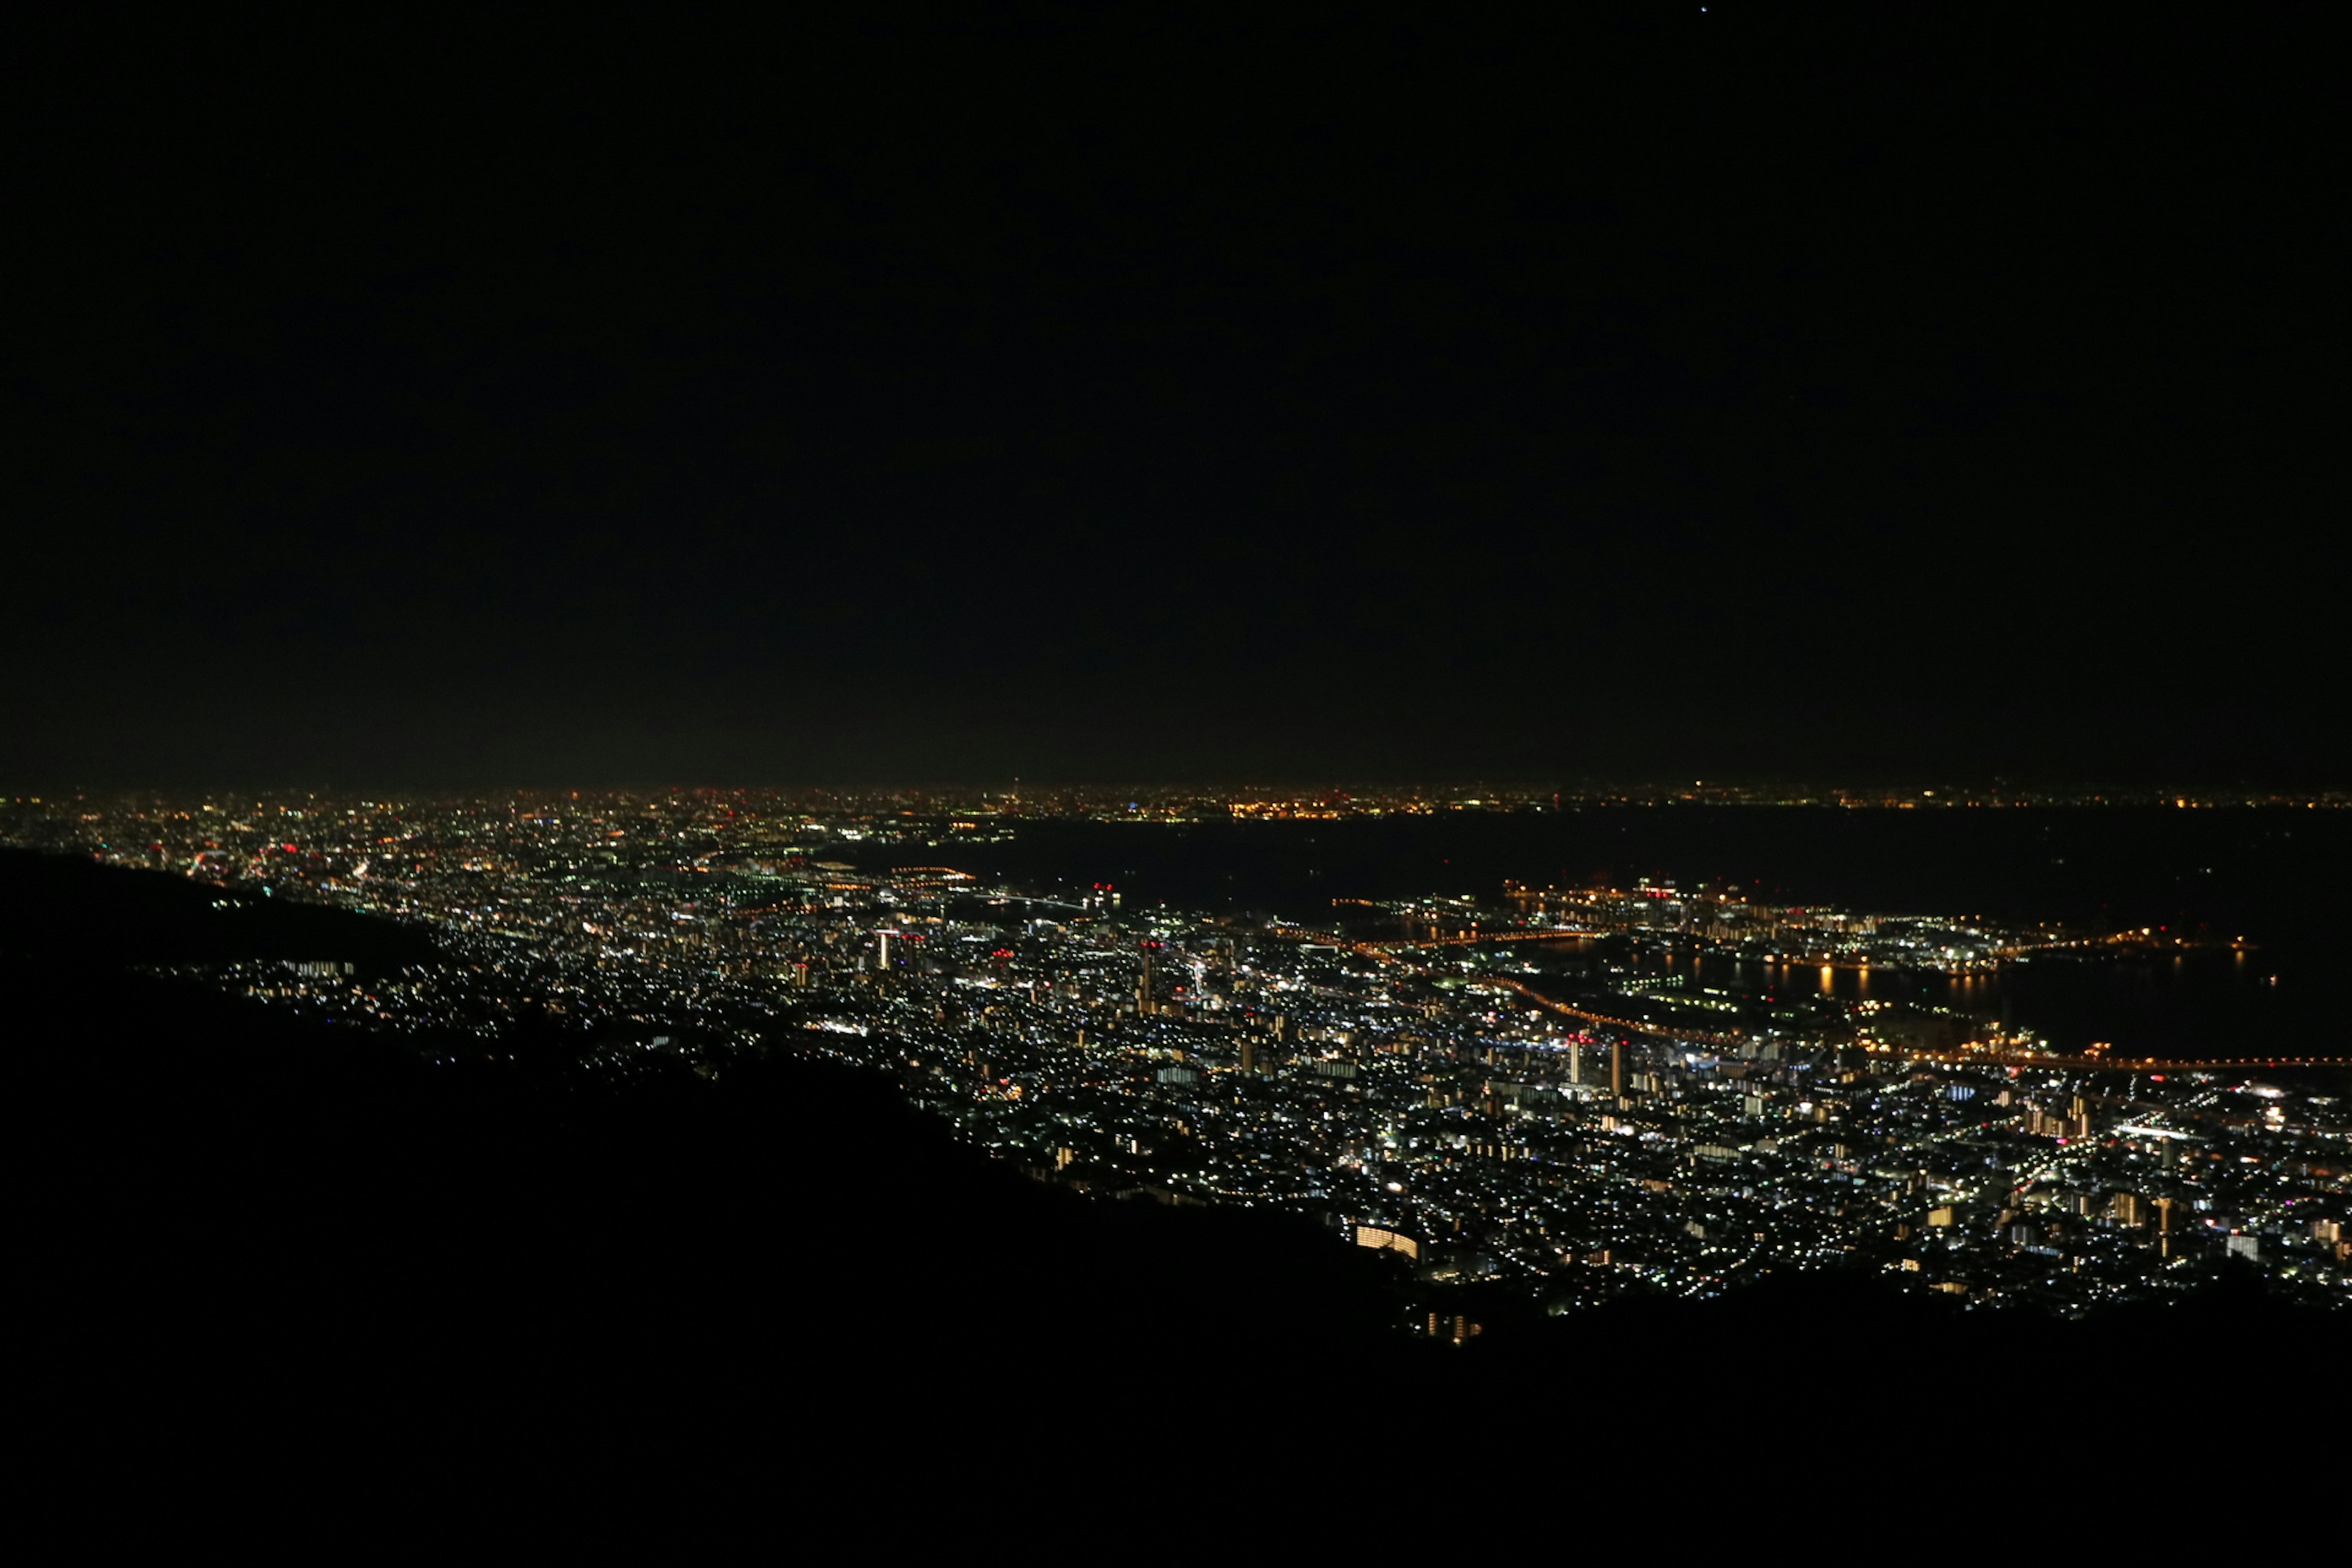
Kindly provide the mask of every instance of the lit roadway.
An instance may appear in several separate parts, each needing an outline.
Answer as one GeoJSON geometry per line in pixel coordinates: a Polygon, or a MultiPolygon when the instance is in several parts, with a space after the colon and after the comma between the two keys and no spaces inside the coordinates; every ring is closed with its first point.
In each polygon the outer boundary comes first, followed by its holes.
{"type": "MultiPolygon", "coordinates": [[[[1433,943],[1387,943],[1353,941],[1339,934],[1294,927],[1270,930],[1266,934],[1286,940],[1321,944],[1344,949],[1421,976],[1436,973],[1428,966],[1411,963],[1393,951],[1397,947],[1467,944],[1471,941],[1525,940],[1559,940],[1580,933],[1554,931],[1439,940],[1433,943]]],[[[1746,1037],[1689,1030],[1601,1015],[1559,1002],[1508,976],[1481,976],[1480,983],[1514,991],[1549,1011],[1614,1028],[1679,1041],[1733,1047],[1742,1044],[1746,1037]]]]}

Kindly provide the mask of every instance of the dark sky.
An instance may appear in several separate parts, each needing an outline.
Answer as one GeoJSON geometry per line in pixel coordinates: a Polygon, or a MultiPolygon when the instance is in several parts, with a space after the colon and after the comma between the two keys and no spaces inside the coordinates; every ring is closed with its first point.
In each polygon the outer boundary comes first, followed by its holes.
{"type": "Polygon", "coordinates": [[[1803,18],[1742,5],[1632,10],[1572,29],[1337,7],[1277,24],[1118,6],[1114,21],[1021,10],[788,31],[678,31],[650,11],[628,33],[220,29],[19,34],[10,47],[8,468],[0,789],[84,784],[438,784],[1528,775],[2080,776],[2345,782],[2343,573],[2325,563],[2342,498],[2342,131],[2317,9],[2044,16],[1911,5],[1803,18]]]}

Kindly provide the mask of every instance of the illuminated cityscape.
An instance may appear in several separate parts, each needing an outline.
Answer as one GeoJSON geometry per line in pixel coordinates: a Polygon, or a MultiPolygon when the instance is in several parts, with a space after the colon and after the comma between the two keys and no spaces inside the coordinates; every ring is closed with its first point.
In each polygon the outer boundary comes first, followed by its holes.
{"type": "Polygon", "coordinates": [[[12,30],[8,522],[0,571],[0,985],[25,1364],[61,1394],[23,1424],[104,1503],[73,1520],[264,1534],[354,1477],[383,1494],[333,1527],[466,1519],[477,1490],[548,1522],[741,1499],[793,1545],[939,1515],[960,1548],[1195,1499],[1460,1527],[1500,1481],[1587,1540],[1695,1549],[1694,1524],[1897,1542],[2006,1481],[2050,1539],[2200,1514],[2249,1542],[2335,1495],[2289,1479],[2277,1449],[2321,1457],[2352,1279],[2352,765],[2337,447],[2341,51],[2321,9],[1740,6],[856,8],[255,25],[206,11],[25,7],[12,30]],[[528,1493],[534,1468],[589,1491],[589,1509],[528,1493]],[[213,1515],[149,1502],[200,1475],[213,1515]]]}
{"type": "MultiPolygon", "coordinates": [[[[1930,974],[1958,984],[2002,966],[2168,951],[2184,940],[2148,929],[2111,931],[1761,904],[1733,889],[1652,879],[1626,888],[1520,886],[1379,901],[1335,896],[1321,921],[1130,904],[1118,885],[1032,887],[955,868],[957,858],[1053,812],[1131,808],[1060,800],[667,791],[394,800],[317,796],[20,800],[0,807],[11,842],[212,882],[224,907],[262,899],[322,902],[429,929],[441,960],[368,975],[334,952],[286,963],[179,966],[180,976],[338,1024],[410,1037],[444,1059],[498,1050],[527,1016],[569,1030],[584,1071],[614,1077],[675,1061],[720,1079],[744,1053],[783,1051],[886,1074],[909,1101],[1029,1176],[1104,1199],[1270,1207],[1306,1215],[1342,1242],[1392,1254],[1408,1291],[1474,1283],[1517,1290],[1557,1315],[1634,1292],[1712,1297],[1772,1269],[1861,1268],[1976,1306],[2027,1304],[2063,1314],[2185,1290],[2233,1259],[2299,1299],[2342,1306],[2352,1280],[2352,1107],[2301,1069],[2342,1066],[2335,1054],[2142,1062],[2053,1047],[2026,1019],[1839,992],[1833,978],[1930,974]]],[[[1155,811],[1248,811],[1254,802],[1193,796],[1155,811]]],[[[1434,808],[1394,795],[1360,810],[1434,808]]]]}

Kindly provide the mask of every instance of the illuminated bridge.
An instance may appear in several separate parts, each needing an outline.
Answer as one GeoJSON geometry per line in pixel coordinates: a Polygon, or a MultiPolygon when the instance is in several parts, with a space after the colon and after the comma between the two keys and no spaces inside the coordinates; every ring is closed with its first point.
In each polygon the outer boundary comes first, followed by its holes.
{"type": "Polygon", "coordinates": [[[1500,942],[1528,942],[1583,940],[1608,934],[1598,929],[1479,931],[1473,929],[1465,932],[1441,937],[1392,939],[1364,942],[1362,946],[1387,949],[1479,944],[1500,942]]]}
{"type": "Polygon", "coordinates": [[[2254,1068],[2352,1067],[2352,1055],[2248,1057],[2189,1059],[2135,1058],[2019,1050],[1935,1051],[1877,1045],[1864,1047],[1876,1054],[1948,1065],[2025,1067],[2053,1069],[2108,1070],[2144,1073],[2199,1071],[2230,1071],[2254,1068]]]}

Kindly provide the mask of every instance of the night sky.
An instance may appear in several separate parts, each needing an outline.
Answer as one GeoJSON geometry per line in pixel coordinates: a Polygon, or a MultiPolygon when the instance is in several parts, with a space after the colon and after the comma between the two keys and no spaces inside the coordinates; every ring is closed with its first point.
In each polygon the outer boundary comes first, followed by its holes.
{"type": "Polygon", "coordinates": [[[2344,573],[2326,564],[2343,506],[2340,93],[2317,9],[2039,16],[1906,5],[1801,18],[1738,5],[1632,10],[1580,27],[1339,8],[1271,24],[1195,11],[893,13],[864,28],[676,32],[661,12],[593,38],[564,16],[521,35],[331,27],[19,32],[10,48],[8,431],[0,785],[438,785],[1650,775],[2346,781],[2344,573]]]}

